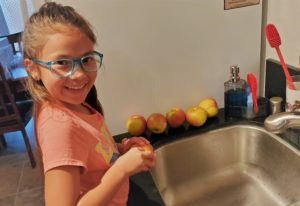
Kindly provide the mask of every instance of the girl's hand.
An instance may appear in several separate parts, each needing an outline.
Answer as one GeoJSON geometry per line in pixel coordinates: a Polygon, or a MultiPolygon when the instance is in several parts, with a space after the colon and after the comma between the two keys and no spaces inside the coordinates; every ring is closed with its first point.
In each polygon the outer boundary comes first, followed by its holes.
{"type": "Polygon", "coordinates": [[[118,145],[119,152],[122,154],[126,153],[133,145],[136,145],[143,146],[147,144],[150,144],[150,142],[146,139],[143,137],[134,137],[130,138],[123,138],[121,142],[122,143],[118,145]]]}
{"type": "Polygon", "coordinates": [[[144,151],[142,148],[134,147],[127,152],[123,155],[115,162],[116,166],[120,166],[121,171],[122,169],[126,176],[131,176],[138,173],[143,171],[147,171],[152,167],[154,166],[155,162],[155,154],[154,152],[144,151]]]}

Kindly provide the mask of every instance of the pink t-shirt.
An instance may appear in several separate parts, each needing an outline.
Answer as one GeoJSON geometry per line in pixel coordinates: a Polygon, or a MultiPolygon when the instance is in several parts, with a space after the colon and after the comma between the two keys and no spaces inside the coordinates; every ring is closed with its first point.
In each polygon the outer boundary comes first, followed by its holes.
{"type": "MultiPolygon", "coordinates": [[[[38,141],[42,151],[42,156],[44,167],[44,172],[59,166],[71,165],[78,166],[82,168],[80,184],[81,184],[81,194],[85,193],[99,184],[104,174],[109,168],[114,161],[118,158],[119,154],[115,143],[105,123],[103,116],[95,110],[86,104],[83,104],[92,111],[92,114],[84,114],[75,112],[68,109],[57,104],[52,104],[46,103],[43,106],[39,114],[37,128],[38,141]]],[[[126,181],[115,195],[110,205],[113,206],[117,206],[126,205],[129,188],[129,181],[126,181]]]]}

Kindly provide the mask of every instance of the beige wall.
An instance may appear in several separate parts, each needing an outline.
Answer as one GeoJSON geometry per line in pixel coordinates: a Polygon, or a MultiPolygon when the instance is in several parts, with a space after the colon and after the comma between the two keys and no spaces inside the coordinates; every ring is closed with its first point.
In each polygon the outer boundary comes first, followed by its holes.
{"type": "Polygon", "coordinates": [[[33,6],[37,9],[46,1],[44,0],[32,0],[33,6]]]}
{"type": "Polygon", "coordinates": [[[223,94],[224,88],[223,83],[229,79],[229,65],[238,64],[241,68],[241,75],[244,79],[249,71],[259,76],[261,24],[261,5],[251,6],[232,10],[224,11],[224,0],[83,0],[58,0],[64,4],[72,5],[94,25],[98,34],[99,42],[98,50],[104,53],[105,69],[100,72],[96,83],[101,101],[104,107],[107,122],[113,134],[118,134],[126,131],[125,122],[128,116],[132,114],[141,114],[146,117],[153,112],[159,112],[164,113],[172,107],[177,106],[185,109],[192,105],[196,104],[205,97],[210,96],[216,99],[220,107],[223,107],[223,94]]]}

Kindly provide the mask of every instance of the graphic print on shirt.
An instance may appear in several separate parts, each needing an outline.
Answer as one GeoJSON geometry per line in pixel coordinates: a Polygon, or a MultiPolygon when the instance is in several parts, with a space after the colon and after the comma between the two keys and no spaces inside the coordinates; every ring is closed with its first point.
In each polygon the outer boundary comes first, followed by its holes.
{"type": "Polygon", "coordinates": [[[97,153],[99,153],[104,159],[106,164],[109,165],[111,164],[118,159],[119,155],[120,157],[119,153],[115,152],[115,147],[114,149],[115,144],[111,141],[111,137],[112,138],[105,125],[103,124],[100,129],[101,133],[105,138],[106,141],[100,139],[100,140],[97,144],[95,150],[96,148],[97,153]]]}
{"type": "Polygon", "coordinates": [[[113,151],[112,147],[111,147],[107,144],[105,144],[101,139],[97,144],[95,150],[96,148],[97,153],[99,153],[104,159],[106,164],[109,165],[113,155],[113,151]]]}

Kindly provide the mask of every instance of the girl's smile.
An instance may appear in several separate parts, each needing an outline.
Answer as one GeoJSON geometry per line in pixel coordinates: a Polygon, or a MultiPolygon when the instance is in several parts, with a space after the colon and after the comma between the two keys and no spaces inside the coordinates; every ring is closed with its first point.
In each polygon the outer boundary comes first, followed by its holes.
{"type": "Polygon", "coordinates": [[[75,84],[65,85],[65,89],[69,90],[67,92],[79,93],[83,92],[88,85],[88,82],[84,82],[80,84],[75,84]]]}

